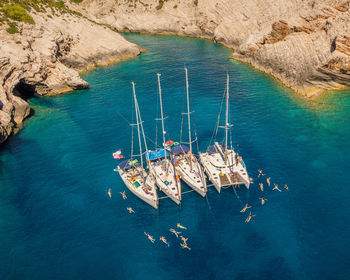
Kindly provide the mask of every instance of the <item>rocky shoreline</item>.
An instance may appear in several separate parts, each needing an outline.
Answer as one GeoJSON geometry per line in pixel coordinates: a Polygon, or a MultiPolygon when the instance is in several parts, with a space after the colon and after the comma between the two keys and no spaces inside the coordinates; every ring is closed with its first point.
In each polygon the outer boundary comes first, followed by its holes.
{"type": "Polygon", "coordinates": [[[107,0],[84,0],[76,5],[68,0],[64,3],[73,13],[60,13],[52,9],[47,9],[43,12],[29,12],[36,24],[18,23],[18,34],[8,34],[5,24],[0,25],[0,143],[4,142],[13,131],[21,126],[22,122],[30,114],[30,107],[25,100],[34,95],[54,95],[88,87],[87,82],[80,78],[79,73],[90,69],[98,65],[103,65],[140,54],[141,48],[129,42],[116,32],[142,32],[154,34],[169,34],[207,38],[233,49],[232,58],[249,64],[258,69],[275,77],[301,95],[312,99],[325,90],[350,86],[350,1],[336,0],[253,0],[246,3],[238,0],[143,0],[127,0],[123,1],[107,0]]]}

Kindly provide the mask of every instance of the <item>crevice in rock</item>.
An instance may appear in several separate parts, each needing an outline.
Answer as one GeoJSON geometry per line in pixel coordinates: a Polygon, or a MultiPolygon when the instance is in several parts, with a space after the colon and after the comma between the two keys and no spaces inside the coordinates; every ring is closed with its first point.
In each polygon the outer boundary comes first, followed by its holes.
{"type": "Polygon", "coordinates": [[[35,93],[35,88],[34,86],[27,83],[26,83],[24,79],[21,79],[15,86],[13,90],[13,95],[17,96],[27,101],[30,98],[34,97],[35,93]]]}

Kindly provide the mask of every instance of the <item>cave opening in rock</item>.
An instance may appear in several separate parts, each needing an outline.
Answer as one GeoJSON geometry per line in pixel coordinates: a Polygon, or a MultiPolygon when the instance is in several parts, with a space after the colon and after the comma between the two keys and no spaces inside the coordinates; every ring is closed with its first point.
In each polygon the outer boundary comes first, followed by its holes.
{"type": "Polygon", "coordinates": [[[27,100],[30,98],[34,97],[35,93],[35,89],[34,86],[30,85],[31,84],[26,83],[24,79],[21,79],[16,85],[13,90],[13,94],[16,96],[20,97],[25,100],[27,100]]]}

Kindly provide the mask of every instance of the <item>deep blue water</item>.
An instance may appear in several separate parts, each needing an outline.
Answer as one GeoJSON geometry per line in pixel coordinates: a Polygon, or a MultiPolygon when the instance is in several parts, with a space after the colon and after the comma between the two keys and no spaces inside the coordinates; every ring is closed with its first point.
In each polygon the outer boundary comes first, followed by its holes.
{"type": "Polygon", "coordinates": [[[350,271],[350,193],[349,189],[350,177],[350,92],[338,92],[311,103],[304,101],[262,73],[252,70],[249,66],[229,60],[230,50],[205,40],[167,36],[130,35],[125,36],[148,50],[140,56],[108,67],[99,68],[82,76],[90,83],[91,89],[57,97],[35,98],[30,101],[36,113],[26,122],[24,129],[8,141],[0,152],[0,279],[303,279],[349,279],[350,271]],[[134,80],[147,135],[154,138],[157,97],[156,73],[161,71],[165,112],[168,116],[167,127],[172,138],[179,139],[180,114],[184,107],[184,65],[188,66],[192,107],[201,151],[208,145],[216,119],[225,85],[226,71],[231,75],[231,108],[233,141],[244,158],[250,174],[255,180],[249,191],[242,189],[237,191],[238,198],[232,189],[225,190],[219,195],[214,188],[209,188],[207,200],[194,193],[184,194],[181,208],[168,199],[161,200],[158,212],[136,198],[127,190],[128,199],[123,201],[119,192],[126,189],[117,173],[113,171],[117,162],[112,159],[112,153],[121,147],[126,156],[130,151],[130,128],[123,117],[131,120],[131,81],[134,80]],[[266,187],[263,195],[258,188],[257,172],[259,168],[281,186],[288,183],[289,191],[276,192],[266,187]],[[192,250],[188,251],[181,248],[177,239],[167,231],[178,222],[188,227],[184,233],[192,250]],[[250,203],[255,216],[251,223],[245,224],[246,213],[241,215],[242,203],[250,203]],[[144,235],[145,230],[157,239],[155,244],[150,243],[144,235]],[[168,249],[159,240],[161,234],[171,242],[168,249]],[[126,206],[134,207],[136,215],[128,215],[126,206]],[[269,200],[263,207],[258,199],[262,195],[269,200]],[[112,200],[107,195],[108,187],[112,189],[112,200]]]}

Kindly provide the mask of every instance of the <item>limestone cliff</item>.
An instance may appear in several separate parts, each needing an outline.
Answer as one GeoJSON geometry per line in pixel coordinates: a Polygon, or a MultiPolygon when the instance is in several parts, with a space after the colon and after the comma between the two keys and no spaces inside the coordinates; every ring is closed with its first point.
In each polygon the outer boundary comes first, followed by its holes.
{"type": "Polygon", "coordinates": [[[48,11],[44,13],[30,13],[36,24],[17,23],[18,33],[11,34],[6,30],[7,26],[3,23],[0,27],[0,144],[17,128],[21,126],[23,119],[29,115],[30,107],[25,100],[34,94],[43,95],[51,95],[89,87],[88,83],[81,79],[77,71],[81,71],[97,64],[104,64],[122,57],[140,54],[140,50],[136,45],[127,41],[117,33],[108,28],[94,23],[80,16],[67,13],[57,15],[48,11]]]}
{"type": "Polygon", "coordinates": [[[73,5],[75,9],[97,22],[105,24],[119,31],[125,31],[159,33],[170,33],[209,38],[234,48],[233,58],[250,63],[254,66],[278,78],[285,84],[301,94],[310,97],[315,96],[325,89],[342,87],[350,85],[350,23],[349,0],[251,0],[247,1],[235,0],[125,0],[118,1],[111,0],[84,0],[80,5],[73,5]]]}
{"type": "Polygon", "coordinates": [[[6,22],[2,16],[7,10],[0,9],[0,143],[4,141],[22,122],[25,117],[29,115],[30,109],[25,99],[33,94],[44,95],[55,94],[88,87],[88,84],[79,77],[78,72],[97,64],[104,64],[122,57],[135,55],[140,52],[138,47],[107,27],[120,31],[159,33],[169,33],[208,38],[233,48],[233,58],[246,62],[278,78],[285,84],[306,97],[312,97],[329,88],[337,88],[350,85],[350,0],[251,0],[247,1],[227,0],[69,0],[62,1],[45,0],[0,0],[0,7],[4,3],[34,5],[27,10],[30,15],[18,18],[25,21],[14,26],[11,21],[6,22]],[[47,3],[51,9],[42,7],[38,3],[47,3]]]}

